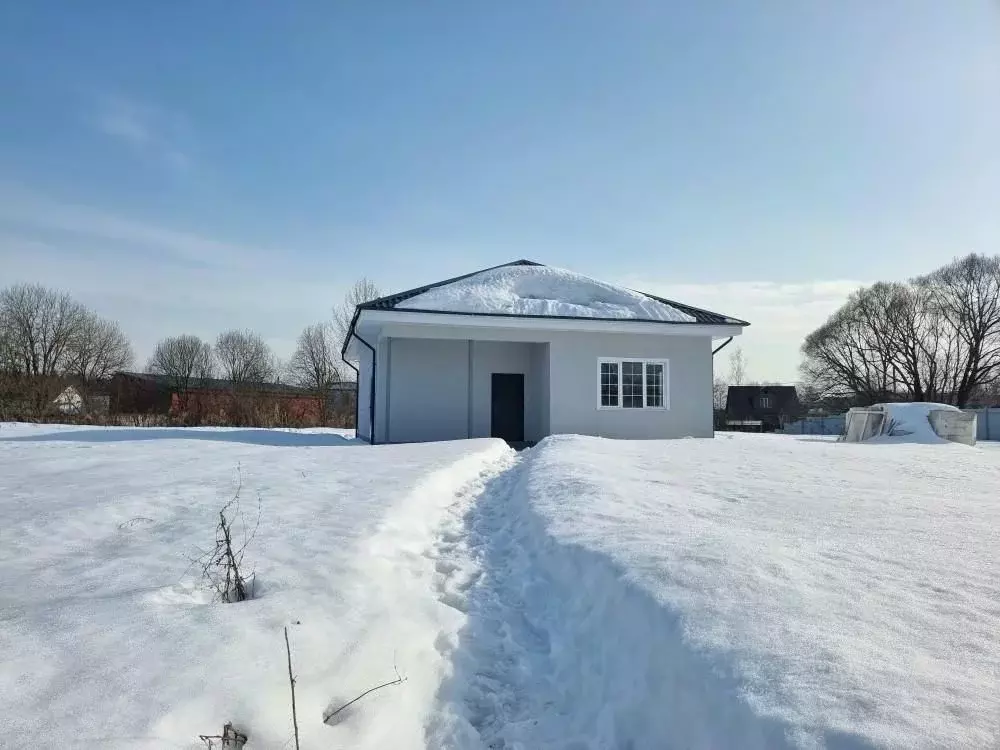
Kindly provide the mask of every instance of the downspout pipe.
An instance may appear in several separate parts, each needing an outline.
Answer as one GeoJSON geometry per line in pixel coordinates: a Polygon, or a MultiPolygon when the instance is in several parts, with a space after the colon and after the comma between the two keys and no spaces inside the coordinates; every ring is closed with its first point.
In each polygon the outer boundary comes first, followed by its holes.
{"type": "MultiPolygon", "coordinates": [[[[342,354],[342,361],[355,372],[355,381],[357,385],[360,381],[360,375],[359,368],[357,367],[342,354]]],[[[357,397],[358,391],[356,387],[355,394],[355,437],[358,438],[358,428],[359,406],[357,397]]]]}
{"type": "Polygon", "coordinates": [[[735,337],[731,336],[725,340],[722,344],[712,351],[713,356],[727,346],[735,337]]]}
{"type": "Polygon", "coordinates": [[[376,371],[377,365],[375,348],[372,345],[362,338],[352,329],[352,336],[367,347],[371,351],[372,361],[369,400],[369,423],[370,429],[369,438],[369,442],[372,446],[376,444],[375,431],[375,412],[376,396],[375,392],[376,382],[376,371]]]}
{"type": "MultiPolygon", "coordinates": [[[[360,370],[346,359],[346,350],[351,338],[355,338],[369,349],[372,355],[372,366],[370,383],[369,416],[369,444],[376,445],[375,434],[375,408],[376,400],[375,396],[376,370],[377,365],[375,348],[356,333],[356,326],[361,310],[360,305],[355,311],[349,327],[349,333],[342,347],[341,357],[344,362],[355,371],[358,384],[360,385],[360,370]]],[[[355,424],[355,433],[357,438],[360,410],[360,404],[356,395],[355,424]]]]}

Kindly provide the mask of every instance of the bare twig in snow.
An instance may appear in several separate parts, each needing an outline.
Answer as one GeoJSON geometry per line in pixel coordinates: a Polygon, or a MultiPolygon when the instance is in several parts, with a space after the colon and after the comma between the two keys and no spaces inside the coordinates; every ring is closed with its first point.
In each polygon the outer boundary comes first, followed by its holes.
{"type": "Polygon", "coordinates": [[[261,501],[258,495],[258,514],[254,527],[250,530],[240,504],[240,496],[242,489],[242,472],[238,465],[238,483],[233,497],[220,509],[214,548],[198,556],[196,560],[202,567],[203,577],[215,591],[219,599],[224,602],[238,602],[253,598],[255,579],[255,574],[245,575],[243,562],[246,549],[255,537],[259,527],[261,516],[261,501]],[[238,521],[243,543],[234,549],[234,524],[238,521]]]}
{"type": "Polygon", "coordinates": [[[288,661],[288,671],[290,684],[291,694],[292,715],[293,721],[295,745],[296,750],[299,750],[299,737],[295,696],[295,679],[293,674],[289,639],[288,634],[288,626],[284,627],[284,635],[286,643],[286,649],[288,661]]]}
{"type": "Polygon", "coordinates": [[[406,681],[407,678],[401,676],[394,660],[393,668],[396,676],[396,679],[384,683],[370,688],[333,711],[325,714],[323,718],[324,723],[328,723],[341,712],[370,694],[377,691],[390,686],[398,685],[406,681]]]}
{"type": "Polygon", "coordinates": [[[199,739],[206,743],[207,747],[211,750],[215,747],[215,742],[219,741],[221,750],[242,750],[248,738],[246,734],[240,732],[234,728],[231,722],[227,722],[224,726],[222,735],[199,735],[199,739]]]}

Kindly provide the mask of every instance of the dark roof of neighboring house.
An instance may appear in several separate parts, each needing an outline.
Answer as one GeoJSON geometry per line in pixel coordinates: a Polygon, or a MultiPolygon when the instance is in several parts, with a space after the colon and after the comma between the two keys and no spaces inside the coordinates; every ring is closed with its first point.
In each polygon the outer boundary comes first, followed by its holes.
{"type": "Polygon", "coordinates": [[[727,416],[739,418],[772,413],[791,413],[801,409],[795,386],[777,385],[742,385],[740,386],[729,386],[727,395],[726,410],[727,416]],[[760,408],[760,400],[761,396],[769,396],[772,401],[771,407],[767,409],[760,408]]]}
{"type": "MultiPolygon", "coordinates": [[[[396,310],[410,312],[443,312],[437,311],[396,308],[400,302],[417,296],[430,290],[466,279],[488,271],[510,266],[541,266],[545,265],[525,258],[508,263],[502,264],[405,291],[381,297],[358,306],[355,315],[361,310],[396,310]]],[[[638,292],[654,300],[670,306],[693,317],[696,324],[749,326],[748,322],[721,314],[690,306],[643,292],[638,292]]],[[[449,312],[443,314],[474,315],[496,317],[525,317],[564,318],[569,316],[524,316],[506,313],[456,312],[449,312]]],[[[674,321],[643,321],[661,323],[671,325],[684,325],[690,323],[674,321]]],[[[605,320],[617,322],[628,322],[620,318],[590,318],[590,320],[605,320]]]]}
{"type": "MultiPolygon", "coordinates": [[[[193,390],[232,390],[236,387],[232,380],[213,378],[192,378],[189,382],[189,388],[193,390]]],[[[254,390],[261,392],[307,395],[313,395],[314,391],[289,384],[275,383],[262,383],[253,385],[254,390]]],[[[120,372],[116,375],[149,382],[164,388],[171,388],[173,380],[169,376],[150,373],[120,372]]],[[[354,391],[358,387],[354,381],[343,381],[332,385],[331,391],[354,391]]]]}

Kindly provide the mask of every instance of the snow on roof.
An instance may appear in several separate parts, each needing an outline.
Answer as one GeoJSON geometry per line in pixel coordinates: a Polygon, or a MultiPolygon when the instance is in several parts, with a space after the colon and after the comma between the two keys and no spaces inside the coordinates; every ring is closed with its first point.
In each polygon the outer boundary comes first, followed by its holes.
{"type": "Polygon", "coordinates": [[[526,316],[593,318],[671,322],[696,322],[695,317],[670,305],[638,292],[604,283],[570,271],[541,265],[507,265],[488,270],[438,286],[398,302],[395,308],[441,312],[496,314],[526,316]]]}

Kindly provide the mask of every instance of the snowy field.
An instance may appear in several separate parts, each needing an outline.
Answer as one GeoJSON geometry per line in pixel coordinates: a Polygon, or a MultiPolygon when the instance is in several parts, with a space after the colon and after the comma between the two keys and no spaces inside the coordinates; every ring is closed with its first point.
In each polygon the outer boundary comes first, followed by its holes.
{"type": "Polygon", "coordinates": [[[590,750],[674,748],[992,748],[1000,743],[1000,455],[996,445],[844,444],[816,437],[721,435],[716,439],[640,442],[557,436],[518,456],[495,440],[371,448],[332,431],[113,429],[2,425],[0,434],[0,747],[199,748],[199,733],[217,733],[227,719],[250,732],[249,748],[290,748],[292,731],[282,628],[290,625],[302,748],[485,748],[509,750],[590,750]],[[187,559],[212,541],[214,517],[235,488],[237,465],[242,473],[244,505],[262,506],[259,534],[248,554],[259,576],[260,598],[243,604],[213,604],[187,559]],[[407,681],[372,694],[325,725],[323,715],[372,686],[395,678],[396,668],[407,681]]]}

